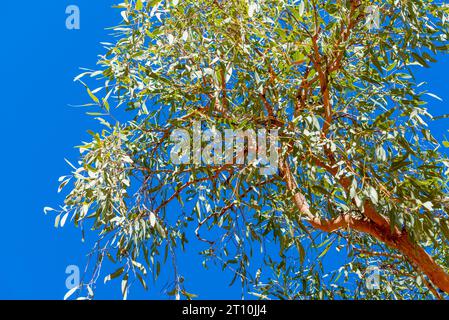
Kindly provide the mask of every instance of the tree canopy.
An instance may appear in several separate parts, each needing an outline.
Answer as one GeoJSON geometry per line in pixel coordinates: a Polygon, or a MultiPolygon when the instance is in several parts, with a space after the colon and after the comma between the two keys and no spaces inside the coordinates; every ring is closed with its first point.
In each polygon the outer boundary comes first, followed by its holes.
{"type": "MultiPolygon", "coordinates": [[[[428,125],[433,119],[426,106],[426,97],[438,98],[414,78],[416,68],[431,67],[437,53],[448,52],[448,6],[431,0],[183,0],[126,0],[118,6],[123,22],[114,29],[115,43],[105,43],[106,53],[100,56],[97,70],[90,70],[75,78],[86,86],[91,101],[89,114],[97,118],[103,128],[92,133],[92,139],[79,147],[81,156],[70,175],[61,178],[61,187],[70,188],[64,204],[57,212],[56,225],[64,225],[68,216],[75,224],[97,233],[98,239],[93,250],[94,268],[91,280],[81,284],[91,298],[104,259],[110,259],[119,268],[105,279],[121,278],[124,297],[132,281],[137,279],[146,288],[148,272],[155,277],[167,263],[172,263],[175,273],[169,296],[194,298],[176,264],[176,251],[196,241],[201,242],[204,265],[216,261],[251,293],[260,298],[305,299],[366,298],[370,299],[443,298],[449,294],[449,193],[448,186],[449,160],[442,150],[444,144],[433,137],[428,125]],[[206,164],[173,161],[173,132],[182,129],[193,133],[195,122],[200,130],[214,133],[232,129],[276,132],[278,137],[276,167],[274,174],[261,171],[258,159],[238,163],[218,162],[206,164]],[[365,269],[373,262],[381,271],[379,290],[367,290],[365,269]],[[330,267],[326,256],[339,253],[339,265],[330,267]]],[[[203,149],[212,139],[210,134],[198,140],[203,149]]],[[[242,154],[249,154],[248,140],[242,154]]],[[[188,141],[199,144],[192,134],[188,141]]],[[[209,150],[221,158],[218,149],[209,150]]]]}

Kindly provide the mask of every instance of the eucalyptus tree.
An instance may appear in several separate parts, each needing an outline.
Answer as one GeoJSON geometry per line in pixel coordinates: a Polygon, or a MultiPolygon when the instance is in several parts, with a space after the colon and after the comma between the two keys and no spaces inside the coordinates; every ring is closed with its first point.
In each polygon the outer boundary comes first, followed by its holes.
{"type": "MultiPolygon", "coordinates": [[[[91,297],[104,260],[109,258],[118,267],[105,281],[119,277],[125,297],[131,283],[138,279],[146,288],[149,272],[156,278],[162,268],[171,264],[175,273],[168,295],[193,298],[176,261],[176,254],[190,244],[200,249],[206,266],[213,261],[235,276],[247,292],[262,298],[301,299],[330,298],[445,298],[449,292],[448,159],[442,150],[442,142],[433,137],[428,125],[433,118],[426,108],[426,98],[438,98],[415,80],[414,72],[435,62],[436,54],[448,51],[448,5],[429,0],[311,0],[188,0],[182,1],[126,0],[117,6],[123,22],[113,29],[115,42],[105,44],[106,51],[98,60],[98,70],[89,70],[75,79],[85,85],[92,101],[89,114],[97,118],[102,128],[92,133],[92,139],[79,147],[81,155],[71,174],[61,178],[61,187],[70,186],[64,205],[57,212],[56,225],[63,225],[68,217],[78,226],[91,229],[97,240],[92,252],[91,279],[80,284],[91,297]],[[225,143],[218,148],[210,148],[210,142],[226,130],[253,132],[276,132],[278,139],[272,152],[278,153],[275,173],[261,172],[258,157],[243,162],[222,160],[219,150],[231,150],[231,156],[250,154],[250,138],[241,151],[225,143]],[[181,128],[193,134],[183,138],[187,145],[184,155],[199,152],[199,157],[218,156],[217,162],[173,161],[174,147],[180,140],[172,134],[181,128]],[[380,274],[378,290],[366,288],[366,271],[374,263],[380,274]],[[195,143],[200,150],[190,150],[195,143]]],[[[269,133],[266,142],[275,140],[269,133]]]]}

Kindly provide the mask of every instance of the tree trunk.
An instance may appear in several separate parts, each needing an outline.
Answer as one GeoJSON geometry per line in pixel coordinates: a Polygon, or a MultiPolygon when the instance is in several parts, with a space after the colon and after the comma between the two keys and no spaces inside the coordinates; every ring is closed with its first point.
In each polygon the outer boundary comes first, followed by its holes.
{"type": "Polygon", "coordinates": [[[411,263],[427,276],[434,285],[449,295],[449,274],[440,266],[435,261],[422,247],[412,242],[408,235],[406,230],[398,230],[397,228],[392,232],[388,220],[377,213],[371,205],[366,208],[371,212],[367,216],[376,217],[376,222],[368,217],[361,219],[356,219],[348,214],[344,214],[337,218],[329,220],[314,216],[310,211],[306,198],[299,192],[295,181],[288,164],[281,160],[280,172],[289,190],[294,193],[293,198],[295,205],[300,212],[306,216],[306,220],[315,228],[325,232],[334,232],[341,229],[351,229],[368,234],[392,248],[397,250],[411,263]]]}

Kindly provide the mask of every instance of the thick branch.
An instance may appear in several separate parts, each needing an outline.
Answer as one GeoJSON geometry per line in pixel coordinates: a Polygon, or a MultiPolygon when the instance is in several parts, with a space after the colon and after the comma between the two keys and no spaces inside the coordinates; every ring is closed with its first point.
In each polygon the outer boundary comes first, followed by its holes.
{"type": "MultiPolygon", "coordinates": [[[[325,232],[332,232],[346,228],[352,229],[367,234],[384,243],[388,246],[399,251],[414,265],[429,278],[432,283],[441,290],[449,294],[449,276],[433,259],[422,247],[412,242],[407,233],[396,229],[392,232],[389,226],[380,225],[369,219],[356,219],[348,214],[344,214],[337,218],[329,220],[314,216],[310,211],[309,206],[304,196],[299,192],[295,181],[287,161],[282,161],[280,170],[289,191],[293,192],[293,201],[300,213],[305,214],[308,222],[315,228],[325,232]]],[[[379,215],[374,208],[370,207],[371,214],[379,215]]]]}

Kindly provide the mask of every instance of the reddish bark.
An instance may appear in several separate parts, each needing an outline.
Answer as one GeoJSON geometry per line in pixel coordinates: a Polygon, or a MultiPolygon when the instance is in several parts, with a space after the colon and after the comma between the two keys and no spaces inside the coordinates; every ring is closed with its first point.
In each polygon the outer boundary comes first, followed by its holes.
{"type": "Polygon", "coordinates": [[[329,220],[314,216],[310,211],[309,206],[304,196],[298,190],[294,177],[291,172],[289,166],[286,162],[281,162],[281,166],[280,170],[289,191],[294,192],[293,200],[298,210],[306,216],[306,220],[315,228],[328,233],[343,229],[350,229],[367,234],[382,242],[401,253],[406,259],[427,276],[432,283],[441,290],[449,294],[449,274],[440,266],[435,261],[422,247],[412,241],[409,237],[406,230],[399,230],[396,228],[392,231],[388,220],[377,212],[369,202],[365,204],[364,218],[359,219],[355,218],[348,214],[344,214],[334,219],[329,220]]]}

